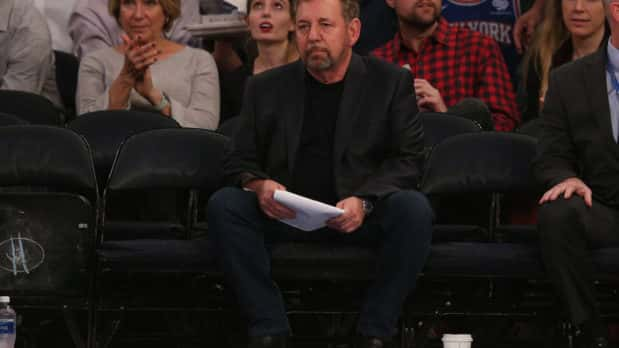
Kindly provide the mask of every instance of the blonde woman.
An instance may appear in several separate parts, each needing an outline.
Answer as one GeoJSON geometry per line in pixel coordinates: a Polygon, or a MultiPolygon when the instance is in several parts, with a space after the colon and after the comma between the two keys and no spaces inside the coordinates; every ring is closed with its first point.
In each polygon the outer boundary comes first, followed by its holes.
{"type": "Polygon", "coordinates": [[[544,97],[547,90],[550,71],[554,68],[592,53],[600,48],[608,35],[604,9],[604,0],[545,0],[545,21],[539,26],[532,43],[525,57],[523,69],[523,78],[520,90],[520,101],[523,117],[523,123],[537,117],[543,105],[544,97]]]}
{"type": "Polygon", "coordinates": [[[183,127],[216,129],[219,122],[219,88],[217,68],[211,55],[206,51],[193,48],[168,40],[164,33],[180,15],[180,0],[110,0],[109,7],[110,13],[119,23],[124,32],[122,36],[123,44],[94,51],[81,60],[77,96],[78,114],[109,109],[138,109],[151,111],[173,118],[183,127]]]}

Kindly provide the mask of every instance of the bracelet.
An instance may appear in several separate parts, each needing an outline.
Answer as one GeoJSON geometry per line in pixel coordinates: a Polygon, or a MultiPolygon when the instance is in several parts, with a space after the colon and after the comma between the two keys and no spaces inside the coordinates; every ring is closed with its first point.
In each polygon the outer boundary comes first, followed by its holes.
{"type": "Polygon", "coordinates": [[[160,112],[170,105],[168,98],[165,93],[161,92],[161,98],[160,102],[156,105],[153,107],[159,112],[160,112]]]}

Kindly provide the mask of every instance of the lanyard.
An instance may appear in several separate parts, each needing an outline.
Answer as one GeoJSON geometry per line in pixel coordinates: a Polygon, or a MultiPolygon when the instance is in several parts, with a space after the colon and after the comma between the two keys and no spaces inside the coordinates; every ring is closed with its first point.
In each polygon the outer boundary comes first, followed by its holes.
{"type": "Polygon", "coordinates": [[[607,65],[607,71],[610,77],[610,81],[613,89],[616,93],[619,93],[619,81],[618,81],[614,71],[614,67],[613,67],[611,62],[609,61],[607,65]]]}
{"type": "MultiPolygon", "coordinates": [[[[613,65],[612,64],[609,59],[607,66],[607,71],[610,77],[610,81],[613,89],[617,96],[619,96],[619,82],[615,74],[613,65]]],[[[616,137],[614,141],[619,141],[619,134],[615,135],[613,132],[613,136],[616,137]]],[[[614,115],[611,110],[612,118],[613,116],[618,123],[619,119],[617,119],[617,115],[614,115]]],[[[617,110],[614,111],[617,112],[617,110]]]]}

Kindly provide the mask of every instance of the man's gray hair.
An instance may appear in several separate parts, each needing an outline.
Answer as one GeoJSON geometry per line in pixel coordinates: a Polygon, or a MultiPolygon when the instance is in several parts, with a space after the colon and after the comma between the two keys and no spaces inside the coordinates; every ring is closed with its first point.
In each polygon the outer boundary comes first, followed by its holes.
{"type": "MultiPolygon", "coordinates": [[[[358,0],[340,0],[342,8],[342,14],[344,18],[347,23],[351,21],[355,18],[359,18],[360,13],[360,9],[358,0]]],[[[300,3],[306,1],[311,1],[309,0],[295,0],[295,13],[300,3]]]]}

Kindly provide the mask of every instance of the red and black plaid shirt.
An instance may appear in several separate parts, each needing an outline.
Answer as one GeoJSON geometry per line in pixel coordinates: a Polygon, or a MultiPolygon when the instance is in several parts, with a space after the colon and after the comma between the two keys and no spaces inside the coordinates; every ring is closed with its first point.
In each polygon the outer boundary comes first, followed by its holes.
{"type": "Polygon", "coordinates": [[[501,131],[511,131],[519,124],[520,118],[510,77],[498,45],[494,40],[477,32],[457,26],[450,26],[446,20],[441,18],[435,32],[423,42],[418,54],[401,44],[401,38],[399,33],[390,41],[382,47],[375,49],[372,54],[385,60],[402,66],[409,64],[413,77],[425,79],[434,87],[438,89],[447,107],[451,107],[466,97],[475,97],[484,101],[492,113],[495,129],[501,131]]]}

